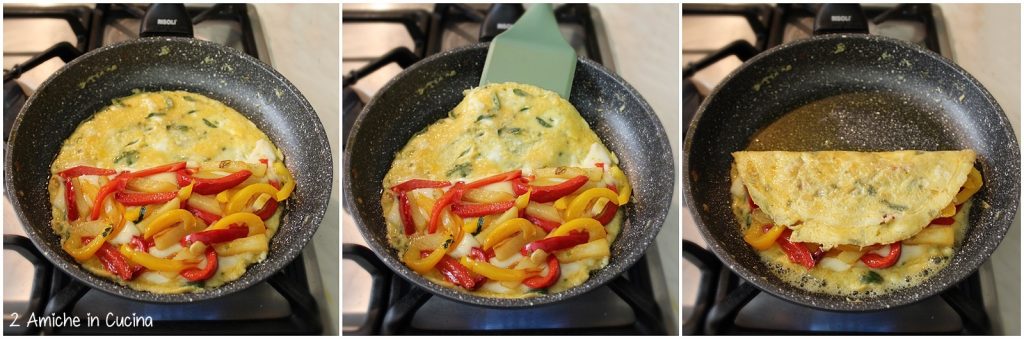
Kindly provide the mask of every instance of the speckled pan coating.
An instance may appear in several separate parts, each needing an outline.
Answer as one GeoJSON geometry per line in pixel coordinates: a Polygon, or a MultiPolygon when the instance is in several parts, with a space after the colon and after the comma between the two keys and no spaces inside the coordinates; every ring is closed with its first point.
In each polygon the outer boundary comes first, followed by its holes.
{"type": "Polygon", "coordinates": [[[583,284],[563,292],[534,298],[512,299],[478,297],[433,283],[407,268],[388,244],[380,200],[382,192],[382,181],[396,154],[415,133],[443,117],[463,99],[463,91],[477,86],[487,51],[487,44],[479,44],[437,54],[409,68],[390,81],[366,106],[352,129],[344,159],[345,197],[355,209],[355,216],[362,234],[375,253],[393,270],[406,279],[438,295],[466,303],[494,307],[528,307],[562,300],[579,295],[605,283],[619,274],[640,258],[662,226],[671,201],[674,176],[673,159],[667,136],[654,112],[642,97],[623,80],[592,61],[582,59],[578,62],[570,100],[600,138],[620,158],[620,165],[632,183],[634,200],[623,209],[626,217],[621,235],[612,245],[610,262],[607,267],[596,272],[583,284]]]}
{"type": "Polygon", "coordinates": [[[821,309],[851,311],[884,309],[908,304],[939,293],[968,276],[994,251],[1011,225],[1019,203],[1020,150],[1010,124],[999,105],[977,81],[958,66],[936,54],[899,40],[867,35],[826,35],[783,45],[754,57],[726,78],[703,103],[689,128],[684,145],[684,197],[697,216],[696,223],[711,248],[733,271],[762,289],[787,300],[821,309]],[[978,165],[986,183],[974,198],[992,206],[972,208],[967,236],[948,266],[921,285],[885,295],[857,299],[810,293],[787,284],[769,271],[752,248],[744,242],[729,204],[731,152],[749,148],[761,150],[841,150],[880,151],[904,149],[938,150],[973,149],[978,153],[978,165]]]}
{"type": "Polygon", "coordinates": [[[270,67],[236,50],[209,42],[183,38],[143,38],[101,48],[79,57],[52,75],[27,102],[14,124],[5,159],[5,187],[31,239],[46,257],[58,267],[92,287],[108,293],[142,301],[171,303],[210,299],[248,288],[278,271],[298,255],[316,231],[325,212],[331,190],[333,171],[330,146],[322,125],[313,109],[295,87],[270,67]],[[297,183],[295,191],[287,202],[279,231],[271,241],[267,260],[250,267],[241,278],[220,287],[196,293],[164,295],[133,290],[85,271],[61,249],[59,236],[50,229],[51,211],[47,188],[51,165],[64,141],[80,124],[116,98],[131,95],[133,88],[144,91],[183,90],[204,94],[233,108],[256,124],[284,153],[286,166],[292,171],[297,183]]]}

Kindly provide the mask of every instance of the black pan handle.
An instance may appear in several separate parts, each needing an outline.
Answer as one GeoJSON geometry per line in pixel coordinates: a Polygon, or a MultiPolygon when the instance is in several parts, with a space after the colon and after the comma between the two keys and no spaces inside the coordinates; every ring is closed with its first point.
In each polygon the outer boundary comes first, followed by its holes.
{"type": "Polygon", "coordinates": [[[193,28],[191,19],[187,12],[184,4],[151,4],[141,22],[140,33],[140,37],[166,36],[183,37],[193,38],[193,28]]]}
{"type": "Polygon", "coordinates": [[[860,5],[855,3],[851,4],[846,3],[842,4],[822,4],[815,19],[814,28],[814,35],[819,35],[835,33],[858,33],[869,34],[868,22],[864,13],[860,5]]]}

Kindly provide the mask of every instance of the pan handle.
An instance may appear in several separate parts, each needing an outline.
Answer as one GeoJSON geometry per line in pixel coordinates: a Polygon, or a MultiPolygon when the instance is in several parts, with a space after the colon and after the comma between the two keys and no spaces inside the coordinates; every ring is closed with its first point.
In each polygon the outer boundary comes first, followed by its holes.
{"type": "Polygon", "coordinates": [[[146,13],[141,22],[140,33],[140,37],[166,36],[185,37],[194,38],[191,18],[188,14],[184,4],[173,4],[162,3],[158,4],[153,4],[147,9],[146,13]]]}
{"type": "Polygon", "coordinates": [[[820,8],[814,22],[814,35],[819,35],[837,33],[858,33],[869,34],[868,22],[864,13],[860,5],[855,3],[844,3],[842,4],[823,4],[820,8]]]}

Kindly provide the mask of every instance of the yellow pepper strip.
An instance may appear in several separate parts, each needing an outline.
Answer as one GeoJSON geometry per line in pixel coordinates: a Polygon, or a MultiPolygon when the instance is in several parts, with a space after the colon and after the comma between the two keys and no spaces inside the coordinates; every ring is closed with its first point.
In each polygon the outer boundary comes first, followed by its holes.
{"type": "Polygon", "coordinates": [[[403,257],[403,260],[406,265],[418,273],[425,274],[435,267],[446,254],[446,251],[442,248],[435,249],[428,257],[421,258],[420,250],[415,248],[411,248],[406,251],[403,257]]]}
{"type": "Polygon", "coordinates": [[[138,220],[140,215],[141,215],[141,207],[137,206],[133,206],[126,209],[124,215],[125,219],[133,221],[138,220]]]}
{"type": "Polygon", "coordinates": [[[507,281],[520,282],[526,278],[526,274],[523,270],[507,269],[500,268],[485,262],[472,260],[467,257],[461,257],[460,263],[472,271],[493,280],[500,281],[507,281]]]}
{"type": "Polygon", "coordinates": [[[259,183],[247,186],[233,195],[228,203],[225,213],[229,214],[241,212],[247,207],[251,199],[259,194],[265,193],[274,196],[276,196],[279,192],[278,190],[269,184],[259,183]]]}
{"type": "Polygon", "coordinates": [[[277,201],[282,201],[287,199],[295,188],[295,183],[294,179],[288,169],[284,166],[282,162],[275,162],[274,167],[276,172],[283,180],[281,189],[277,193],[275,197],[277,201]]]}
{"type": "Polygon", "coordinates": [[[119,220],[116,222],[112,230],[108,236],[112,238],[116,237],[123,229],[128,219],[125,216],[125,207],[121,204],[115,201],[114,203],[115,209],[118,211],[117,216],[119,220]]]}
{"type": "Polygon", "coordinates": [[[188,261],[159,258],[144,252],[135,251],[126,244],[122,244],[119,248],[119,252],[129,260],[146,268],[154,271],[169,272],[179,272],[185,269],[198,266],[198,261],[190,260],[188,261]]]}
{"type": "Polygon", "coordinates": [[[265,233],[266,229],[264,222],[260,217],[252,213],[246,212],[240,212],[228,215],[220,219],[212,225],[206,228],[206,230],[227,229],[233,224],[246,224],[249,228],[248,236],[252,236],[258,234],[265,233]]]}
{"type": "Polygon", "coordinates": [[[568,206],[568,201],[569,197],[567,196],[563,196],[555,201],[553,205],[556,209],[563,210],[565,210],[568,206]]]}
{"type": "Polygon", "coordinates": [[[617,200],[613,199],[613,201],[618,201],[617,205],[621,206],[629,202],[629,200],[631,193],[631,187],[627,179],[621,169],[617,166],[613,166],[611,170],[612,176],[616,183],[621,185],[617,188],[619,192],[617,200]]]}
{"type": "Polygon", "coordinates": [[[521,195],[515,199],[515,207],[521,210],[525,209],[529,203],[531,194],[532,192],[532,188],[527,191],[527,192],[522,195],[521,195]]]}
{"type": "Polygon", "coordinates": [[[447,247],[446,253],[451,253],[454,249],[458,247],[464,237],[463,220],[449,211],[446,213],[447,217],[446,223],[451,225],[450,230],[454,230],[453,238],[453,242],[447,247]]]}
{"type": "Polygon", "coordinates": [[[144,239],[150,239],[159,232],[178,224],[182,223],[185,229],[191,229],[195,228],[195,218],[191,213],[183,209],[174,209],[157,216],[146,228],[143,235],[144,239]]]}
{"type": "Polygon", "coordinates": [[[474,220],[471,222],[463,222],[463,229],[464,233],[473,234],[477,234],[478,228],[482,227],[481,219],[484,217],[478,217],[476,218],[471,218],[474,220]]]}
{"type": "Polygon", "coordinates": [[[221,203],[225,203],[229,202],[232,196],[231,193],[231,189],[227,190],[225,190],[217,194],[215,197],[216,200],[221,203]]]}
{"type": "Polygon", "coordinates": [[[516,218],[503,222],[487,235],[481,247],[485,250],[489,249],[503,240],[513,235],[518,232],[521,232],[524,238],[531,238],[535,229],[533,225],[527,219],[521,218],[516,218]]]}
{"type": "Polygon", "coordinates": [[[779,225],[775,225],[766,232],[762,232],[762,225],[751,225],[744,235],[744,240],[753,247],[758,250],[766,250],[770,248],[774,245],[776,240],[784,230],[786,226],[779,225]]]}
{"type": "Polygon", "coordinates": [[[89,243],[84,246],[81,246],[81,236],[73,235],[66,240],[62,245],[64,250],[79,262],[85,261],[93,257],[95,254],[106,241],[107,235],[110,230],[109,228],[100,234],[95,236],[89,243]]]}
{"type": "Polygon", "coordinates": [[[979,190],[982,185],[982,178],[980,173],[977,169],[972,167],[964,184],[961,191],[956,195],[953,201],[956,204],[960,204],[965,202],[969,199],[979,190]]]}
{"type": "Polygon", "coordinates": [[[589,241],[607,237],[607,231],[601,223],[592,218],[578,218],[565,223],[560,226],[547,235],[545,238],[549,238],[559,236],[564,236],[575,230],[584,230],[588,232],[590,236],[589,241]]]}
{"type": "Polygon", "coordinates": [[[951,217],[955,215],[956,211],[956,204],[952,202],[950,204],[941,210],[939,217],[951,217]]]}
{"type": "Polygon", "coordinates": [[[565,220],[571,220],[583,217],[585,211],[588,204],[592,201],[599,198],[606,198],[612,202],[617,202],[619,198],[613,190],[601,187],[597,188],[592,188],[585,191],[571,201],[565,215],[565,220]]]}
{"type": "Polygon", "coordinates": [[[195,182],[193,181],[188,185],[183,188],[178,192],[178,196],[181,201],[187,201],[191,195],[195,182]]]}

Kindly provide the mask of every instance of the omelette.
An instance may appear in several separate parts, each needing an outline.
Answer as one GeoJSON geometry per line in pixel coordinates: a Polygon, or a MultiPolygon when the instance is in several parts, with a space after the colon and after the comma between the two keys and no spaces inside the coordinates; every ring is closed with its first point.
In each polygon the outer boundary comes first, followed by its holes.
{"type": "Polygon", "coordinates": [[[879,295],[919,284],[942,269],[950,262],[954,247],[962,241],[972,203],[970,198],[982,185],[981,174],[974,168],[975,154],[972,150],[927,152],[921,151],[869,152],[831,151],[809,152],[735,152],[731,178],[732,207],[746,242],[758,251],[762,259],[784,281],[806,290],[853,297],[879,295]]]}
{"type": "Polygon", "coordinates": [[[631,189],[614,153],[610,152],[572,105],[555,93],[534,86],[514,83],[499,83],[466,90],[464,99],[443,118],[414,135],[397,154],[383,181],[382,208],[390,244],[409,268],[437,284],[487,297],[520,298],[562,291],[587,281],[590,272],[607,266],[610,256],[610,245],[619,233],[623,217],[619,207],[629,202],[631,189]]]}
{"type": "Polygon", "coordinates": [[[283,155],[264,133],[238,112],[222,103],[199,94],[181,91],[137,92],[133,95],[117,99],[81,124],[63,144],[51,167],[49,186],[53,229],[61,238],[62,248],[88,271],[137,290],[166,294],[191,292],[219,286],[239,278],[248,266],[266,259],[269,241],[277,231],[283,209],[279,207],[295,188],[293,177],[283,164],[283,155]]]}

